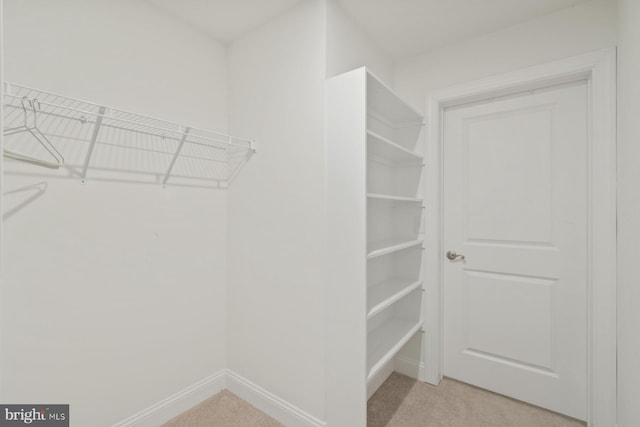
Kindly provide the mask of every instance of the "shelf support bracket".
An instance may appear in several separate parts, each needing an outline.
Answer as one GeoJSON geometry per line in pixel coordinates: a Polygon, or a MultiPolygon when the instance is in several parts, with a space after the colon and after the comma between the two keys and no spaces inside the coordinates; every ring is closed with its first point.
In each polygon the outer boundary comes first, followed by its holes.
{"type": "Polygon", "coordinates": [[[83,168],[81,175],[81,180],[84,184],[86,182],[86,178],[87,172],[89,165],[95,146],[100,130],[106,110],[106,107],[102,106],[99,109],[99,113],[97,117],[91,138],[90,143],[85,160],[83,168]]]}
{"type": "Polygon", "coordinates": [[[162,182],[162,185],[165,186],[169,178],[171,172],[183,147],[184,144],[188,136],[190,129],[189,127],[186,127],[177,149],[174,155],[162,182]]]}

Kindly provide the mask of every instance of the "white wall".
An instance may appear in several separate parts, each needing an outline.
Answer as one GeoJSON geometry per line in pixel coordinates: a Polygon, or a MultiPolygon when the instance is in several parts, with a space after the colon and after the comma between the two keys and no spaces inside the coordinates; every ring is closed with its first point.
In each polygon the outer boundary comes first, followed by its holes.
{"type": "Polygon", "coordinates": [[[502,30],[429,52],[400,62],[396,65],[395,76],[395,89],[409,102],[422,111],[424,107],[426,93],[431,90],[469,81],[607,47],[616,46],[616,9],[614,0],[595,0],[575,7],[570,8],[502,30]]]}
{"type": "MultiPolygon", "coordinates": [[[[3,0],[0,0],[0,82],[4,81],[3,50],[3,35],[4,31],[3,18],[3,13],[4,7],[3,0]]],[[[0,309],[2,308],[3,294],[4,287],[2,286],[3,280],[3,224],[0,220],[0,309]]],[[[2,317],[0,314],[0,396],[4,396],[3,392],[2,377],[2,368],[3,348],[4,342],[2,337],[3,323],[2,317]]],[[[3,212],[3,204],[2,185],[4,180],[3,175],[3,162],[0,162],[0,212],[3,212]]],[[[0,129],[4,129],[4,118],[3,103],[0,103],[0,129]]],[[[0,151],[4,151],[3,140],[3,133],[0,133],[0,151]]],[[[0,98],[4,99],[4,85],[0,85],[0,98]]]]}
{"type": "Polygon", "coordinates": [[[239,174],[229,191],[228,235],[229,281],[228,354],[229,368],[317,418],[324,419],[324,358],[325,192],[324,151],[325,7],[321,0],[311,0],[301,4],[231,44],[229,51],[229,102],[230,132],[254,136],[258,142],[258,152],[239,174]]]}
{"type": "MultiPolygon", "coordinates": [[[[72,426],[111,425],[226,367],[226,194],[221,191],[92,180],[90,168],[88,185],[81,185],[77,177],[67,178],[68,170],[52,171],[7,160],[4,180],[4,265],[2,289],[2,387],[1,402],[70,403],[72,426]]],[[[142,2],[125,0],[9,0],[4,2],[5,72],[8,80],[129,110],[215,130],[226,131],[227,67],[225,48],[142,2]]]]}
{"type": "Polygon", "coordinates": [[[640,198],[638,188],[640,181],[640,83],[640,25],[640,3],[636,0],[619,0],[618,97],[618,284],[618,427],[629,427],[637,425],[640,418],[640,407],[637,400],[640,395],[640,341],[638,333],[640,322],[640,275],[637,268],[638,240],[640,236],[640,198]]]}
{"type": "Polygon", "coordinates": [[[224,131],[227,123],[225,50],[223,46],[142,1],[108,0],[59,0],[54,2],[42,0],[7,0],[5,4],[5,78],[16,83],[39,86],[54,92],[181,123],[224,131]]]}
{"type": "Polygon", "coordinates": [[[367,35],[362,32],[355,23],[334,0],[326,0],[327,9],[326,22],[326,53],[327,57],[326,64],[326,77],[329,78],[351,70],[365,66],[380,79],[390,86],[394,83],[394,73],[393,62],[390,56],[372,42],[367,35]]]}

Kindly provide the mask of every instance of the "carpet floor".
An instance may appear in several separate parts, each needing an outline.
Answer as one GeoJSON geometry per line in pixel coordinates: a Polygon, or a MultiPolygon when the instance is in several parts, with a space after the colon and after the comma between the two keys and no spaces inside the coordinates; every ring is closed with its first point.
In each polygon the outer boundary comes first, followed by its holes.
{"type": "MultiPolygon", "coordinates": [[[[446,379],[437,387],[422,383],[401,374],[393,373],[371,398],[368,403],[368,427],[585,427],[585,423],[515,400],[450,379],[446,379]]],[[[225,390],[166,423],[162,427],[283,427],[280,423],[231,393],[225,390]]]]}
{"type": "Polygon", "coordinates": [[[280,423],[275,420],[253,406],[228,391],[224,390],[166,423],[161,427],[283,427],[280,423]]]}
{"type": "Polygon", "coordinates": [[[394,372],[368,401],[368,427],[585,427],[585,423],[515,400],[450,379],[445,379],[436,387],[394,372]]]}

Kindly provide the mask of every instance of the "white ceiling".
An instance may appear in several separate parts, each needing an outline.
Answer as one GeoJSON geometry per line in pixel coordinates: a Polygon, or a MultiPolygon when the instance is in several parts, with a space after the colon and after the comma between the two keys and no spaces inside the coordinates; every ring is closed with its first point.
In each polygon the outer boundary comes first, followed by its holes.
{"type": "Polygon", "coordinates": [[[405,58],[504,28],[587,1],[588,0],[336,0],[363,31],[381,48],[395,59],[405,58]]]}
{"type": "MultiPolygon", "coordinates": [[[[336,0],[357,25],[381,48],[395,59],[406,58],[420,53],[504,28],[590,0],[336,0]]],[[[304,0],[143,0],[199,29],[215,39],[228,43],[304,0]]]]}
{"type": "Polygon", "coordinates": [[[224,43],[231,42],[290,8],[302,0],[171,0],[144,0],[148,3],[195,27],[212,37],[224,43]]]}

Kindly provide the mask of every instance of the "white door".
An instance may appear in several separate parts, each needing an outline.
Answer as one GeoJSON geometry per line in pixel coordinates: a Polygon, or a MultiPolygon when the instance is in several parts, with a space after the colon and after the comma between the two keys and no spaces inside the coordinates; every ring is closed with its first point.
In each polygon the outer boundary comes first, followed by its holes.
{"type": "Polygon", "coordinates": [[[444,262],[444,375],[582,420],[586,419],[587,361],[587,87],[584,83],[449,109],[444,113],[444,248],[465,256],[444,262]]]}

